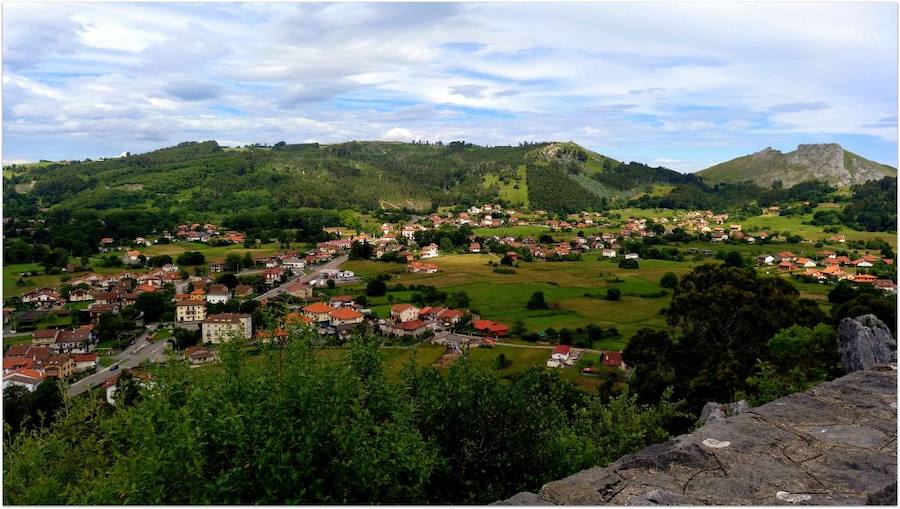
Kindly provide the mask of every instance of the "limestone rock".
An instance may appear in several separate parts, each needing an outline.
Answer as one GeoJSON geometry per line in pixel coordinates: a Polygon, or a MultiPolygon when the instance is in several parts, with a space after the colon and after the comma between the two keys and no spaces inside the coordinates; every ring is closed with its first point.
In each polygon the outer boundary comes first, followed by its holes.
{"type": "Polygon", "coordinates": [[[700,420],[701,424],[705,424],[720,419],[722,419],[743,413],[749,410],[750,406],[746,400],[740,400],[736,402],[728,404],[724,404],[713,402],[709,402],[705,404],[701,411],[700,420]]]}
{"type": "Polygon", "coordinates": [[[886,325],[872,314],[869,314],[854,318],[846,318],[841,321],[838,328],[838,346],[843,366],[849,372],[868,369],[880,364],[896,362],[897,356],[897,344],[886,325]]]}

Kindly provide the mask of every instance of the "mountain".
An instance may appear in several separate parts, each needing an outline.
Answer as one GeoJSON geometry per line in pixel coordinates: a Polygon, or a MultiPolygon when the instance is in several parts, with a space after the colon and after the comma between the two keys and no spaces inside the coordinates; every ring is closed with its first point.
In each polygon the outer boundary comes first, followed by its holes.
{"type": "Polygon", "coordinates": [[[189,142],[147,153],[102,160],[50,164],[14,174],[5,189],[20,189],[37,207],[90,208],[98,209],[151,207],[221,214],[256,208],[280,209],[306,207],[366,210],[429,210],[441,206],[489,202],[561,212],[599,209],[639,193],[652,191],[654,185],[696,182],[696,177],[636,163],[624,163],[569,142],[538,143],[513,146],[483,147],[462,142],[442,144],[383,142],[350,142],[327,145],[279,143],[273,146],[222,147],[213,141],[189,142]]]}
{"type": "Polygon", "coordinates": [[[750,181],[764,187],[770,187],[774,181],[781,181],[785,188],[804,181],[816,180],[835,185],[845,186],[879,179],[885,176],[897,177],[897,169],[892,167],[869,160],[846,150],[838,144],[802,144],[794,151],[785,153],[769,148],[753,154],[737,158],[708,168],[697,173],[708,183],[736,183],[750,181]]]}

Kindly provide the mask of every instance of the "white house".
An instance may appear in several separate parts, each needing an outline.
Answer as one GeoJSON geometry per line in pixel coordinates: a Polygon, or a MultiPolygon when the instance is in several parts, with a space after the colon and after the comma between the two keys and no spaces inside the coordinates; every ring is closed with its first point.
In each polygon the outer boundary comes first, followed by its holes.
{"type": "Polygon", "coordinates": [[[432,258],[438,256],[438,246],[433,243],[422,248],[421,253],[421,258],[432,258]]]}
{"type": "Polygon", "coordinates": [[[228,302],[232,295],[231,290],[229,290],[227,286],[220,284],[210,285],[206,295],[207,302],[211,304],[224,304],[228,302]]]}
{"type": "Polygon", "coordinates": [[[635,259],[635,260],[639,259],[639,255],[636,253],[629,253],[625,255],[625,259],[635,259]]]}
{"type": "Polygon", "coordinates": [[[602,256],[605,257],[609,258],[613,258],[617,256],[616,250],[614,249],[603,249],[602,252],[602,256]]]}
{"type": "Polygon", "coordinates": [[[419,309],[410,304],[404,303],[392,306],[391,311],[391,317],[398,322],[407,322],[417,320],[419,313],[419,309]]]}
{"type": "Polygon", "coordinates": [[[288,257],[282,260],[282,265],[293,272],[296,273],[303,270],[305,268],[306,264],[305,260],[295,257],[288,257]]]}
{"type": "Polygon", "coordinates": [[[551,360],[555,360],[559,362],[563,362],[569,359],[571,347],[568,345],[557,345],[554,350],[551,356],[551,360]]]}
{"type": "Polygon", "coordinates": [[[218,343],[229,338],[233,334],[238,334],[248,340],[252,334],[252,326],[251,315],[247,314],[229,313],[218,313],[220,314],[209,315],[202,323],[202,330],[201,341],[204,343],[218,343]]]}
{"type": "Polygon", "coordinates": [[[4,391],[7,387],[14,386],[18,386],[26,388],[30,392],[34,392],[39,384],[43,382],[44,378],[42,373],[32,369],[22,368],[11,372],[3,377],[2,382],[2,388],[4,391]]]}

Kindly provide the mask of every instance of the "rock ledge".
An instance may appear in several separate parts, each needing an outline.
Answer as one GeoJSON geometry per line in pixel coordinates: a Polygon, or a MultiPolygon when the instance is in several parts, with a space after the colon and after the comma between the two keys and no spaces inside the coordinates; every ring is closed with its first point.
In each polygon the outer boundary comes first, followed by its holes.
{"type": "Polygon", "coordinates": [[[892,364],[856,372],[801,393],[793,394],[735,416],[712,421],[694,432],[621,458],[607,467],[596,467],[544,485],[538,494],[524,492],[496,504],[509,505],[791,505],[895,505],[897,501],[897,366],[892,364]]]}

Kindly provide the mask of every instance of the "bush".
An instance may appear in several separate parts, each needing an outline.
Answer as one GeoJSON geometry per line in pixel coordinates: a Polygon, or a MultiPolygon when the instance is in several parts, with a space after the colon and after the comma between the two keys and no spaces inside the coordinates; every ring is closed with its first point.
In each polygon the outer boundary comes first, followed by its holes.
{"type": "Polygon", "coordinates": [[[543,292],[539,291],[533,293],[526,305],[526,309],[535,310],[548,309],[549,307],[545,300],[543,292]]]}
{"type": "Polygon", "coordinates": [[[639,269],[639,263],[637,259],[624,259],[618,263],[619,268],[628,269],[639,269]]]}
{"type": "Polygon", "coordinates": [[[660,281],[660,285],[665,288],[673,289],[677,287],[678,283],[678,278],[676,274],[672,272],[666,272],[662,277],[660,281]]]}
{"type": "Polygon", "coordinates": [[[387,287],[384,281],[376,279],[368,282],[366,288],[365,293],[366,295],[375,297],[380,296],[384,296],[387,292],[387,287]]]}
{"type": "Polygon", "coordinates": [[[612,301],[619,301],[621,297],[621,291],[617,288],[611,288],[607,290],[606,299],[612,301]]]}

